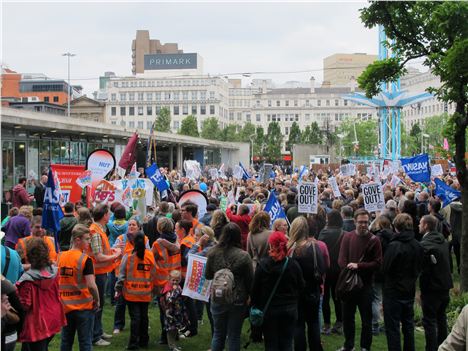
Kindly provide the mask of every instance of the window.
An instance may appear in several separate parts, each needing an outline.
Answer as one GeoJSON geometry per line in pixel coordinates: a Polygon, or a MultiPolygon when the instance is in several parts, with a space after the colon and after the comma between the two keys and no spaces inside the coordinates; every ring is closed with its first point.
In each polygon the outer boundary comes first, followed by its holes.
{"type": "Polygon", "coordinates": [[[210,100],[215,99],[215,92],[211,91],[209,92],[210,96],[210,100]]]}
{"type": "Polygon", "coordinates": [[[150,116],[152,115],[152,106],[147,106],[147,115],[150,116]]]}
{"type": "Polygon", "coordinates": [[[210,115],[214,115],[215,113],[215,106],[214,105],[210,105],[210,115]]]}
{"type": "Polygon", "coordinates": [[[272,114],[272,121],[275,122],[277,121],[276,116],[276,114],[272,114]]]}
{"type": "Polygon", "coordinates": [[[197,107],[196,105],[192,105],[191,109],[191,113],[192,115],[196,115],[197,113],[197,107]]]}
{"type": "Polygon", "coordinates": [[[272,104],[271,100],[268,100],[268,107],[271,107],[272,105],[272,104]]]}
{"type": "Polygon", "coordinates": [[[129,101],[134,101],[135,98],[134,93],[129,93],[129,101]]]}
{"type": "Polygon", "coordinates": [[[159,115],[161,110],[161,106],[157,105],[155,111],[156,115],[159,115]]]}
{"type": "Polygon", "coordinates": [[[202,100],[206,100],[206,91],[201,91],[200,94],[200,99],[202,100]]]}
{"type": "Polygon", "coordinates": [[[191,94],[191,99],[193,100],[197,100],[198,96],[198,92],[196,91],[192,91],[191,94]]]}
{"type": "Polygon", "coordinates": [[[183,115],[188,115],[188,105],[184,105],[181,107],[183,107],[182,111],[183,115]]]}
{"type": "Polygon", "coordinates": [[[339,119],[339,114],[335,113],[335,121],[338,121],[339,119]]]}
{"type": "Polygon", "coordinates": [[[299,114],[295,114],[295,121],[298,122],[299,120],[299,114]]]}
{"type": "Polygon", "coordinates": [[[335,99],[335,106],[339,106],[339,100],[337,99],[335,99]]]}
{"type": "Polygon", "coordinates": [[[111,101],[116,101],[116,95],[117,94],[113,93],[111,95],[111,101]]]}
{"type": "Polygon", "coordinates": [[[183,100],[186,101],[188,100],[188,91],[184,91],[182,92],[183,100]]]}
{"type": "Polygon", "coordinates": [[[310,114],[305,114],[305,120],[308,121],[310,120],[310,114]]]}
{"type": "Polygon", "coordinates": [[[234,120],[234,113],[233,112],[229,112],[229,120],[234,120]]]}
{"type": "Polygon", "coordinates": [[[259,122],[261,121],[261,115],[260,114],[256,114],[256,121],[259,122]]]}
{"type": "Polygon", "coordinates": [[[138,93],[138,101],[143,101],[144,98],[144,94],[142,93],[138,93]]]}
{"type": "Polygon", "coordinates": [[[168,101],[171,99],[171,95],[170,92],[165,92],[164,94],[164,98],[167,102],[168,101]]]}
{"type": "Polygon", "coordinates": [[[289,133],[289,127],[285,127],[285,134],[288,135],[289,133]]]}
{"type": "Polygon", "coordinates": [[[114,82],[113,85],[114,87],[118,87],[119,85],[119,83],[118,82],[114,82]]]}
{"type": "Polygon", "coordinates": [[[239,112],[237,114],[237,120],[240,121],[242,120],[242,114],[243,113],[239,112]]]}
{"type": "Polygon", "coordinates": [[[159,92],[155,92],[155,100],[157,101],[161,101],[161,93],[159,92]]]}
{"type": "Polygon", "coordinates": [[[276,102],[276,106],[279,107],[280,106],[280,102],[278,99],[276,102]]]}
{"type": "Polygon", "coordinates": [[[251,114],[246,114],[246,120],[247,122],[251,122],[251,114]]]}
{"type": "Polygon", "coordinates": [[[178,130],[179,128],[179,121],[174,121],[173,124],[173,129],[178,130]]]}
{"type": "Polygon", "coordinates": [[[173,114],[175,115],[179,115],[179,107],[180,106],[176,105],[174,106],[173,107],[173,114]]]}
{"type": "Polygon", "coordinates": [[[150,130],[152,126],[153,122],[151,121],[147,121],[147,129],[150,130]]]}
{"type": "Polygon", "coordinates": [[[143,115],[143,106],[138,106],[138,114],[139,116],[143,115]]]}
{"type": "Polygon", "coordinates": [[[330,100],[326,100],[326,106],[330,106],[330,100]]]}
{"type": "Polygon", "coordinates": [[[308,108],[310,105],[310,101],[308,100],[307,99],[305,103],[308,108]]]}
{"type": "Polygon", "coordinates": [[[200,114],[202,115],[206,115],[206,105],[200,105],[200,114]]]}
{"type": "Polygon", "coordinates": [[[49,102],[49,97],[44,97],[44,102],[49,102]]]}
{"type": "MultiPolygon", "coordinates": [[[[285,102],[285,106],[288,107],[289,105],[289,100],[286,100],[285,102]]],[[[278,106],[279,106],[279,105],[278,104],[278,106]]]]}
{"type": "Polygon", "coordinates": [[[126,114],[126,107],[120,107],[120,114],[121,116],[125,116],[126,114]]]}
{"type": "Polygon", "coordinates": [[[123,128],[124,127],[126,126],[126,122],[123,120],[121,120],[120,124],[123,128]]]}
{"type": "Polygon", "coordinates": [[[257,100],[256,102],[256,106],[259,107],[260,107],[260,100],[257,100]]]}
{"type": "Polygon", "coordinates": [[[319,106],[320,108],[321,104],[321,100],[317,100],[317,106],[319,106]]]}
{"type": "Polygon", "coordinates": [[[129,109],[129,116],[131,116],[135,115],[135,108],[132,106],[130,106],[129,109]]]}
{"type": "Polygon", "coordinates": [[[173,99],[176,101],[180,100],[179,99],[179,94],[180,96],[179,92],[174,92],[173,95],[173,99]]]}
{"type": "Polygon", "coordinates": [[[298,100],[294,100],[294,106],[296,106],[297,108],[298,104],[298,100]]]}
{"type": "Polygon", "coordinates": [[[153,99],[153,93],[147,93],[147,100],[150,101],[153,99]]]}
{"type": "Polygon", "coordinates": [[[116,116],[116,107],[114,106],[115,107],[111,107],[111,116],[116,116]]]}
{"type": "Polygon", "coordinates": [[[271,115],[269,114],[267,114],[267,122],[270,122],[271,118],[271,115]]]}
{"type": "Polygon", "coordinates": [[[59,102],[59,97],[58,96],[54,96],[53,98],[53,102],[59,102]]]}
{"type": "Polygon", "coordinates": [[[138,121],[138,129],[143,129],[143,121],[138,121]]]}
{"type": "Polygon", "coordinates": [[[344,100],[344,106],[348,106],[348,101],[346,100],[344,100]]]}
{"type": "Polygon", "coordinates": [[[117,124],[115,120],[112,120],[111,123],[112,125],[116,125],[117,124]]]}
{"type": "Polygon", "coordinates": [[[129,128],[134,128],[135,126],[135,122],[134,121],[130,121],[129,124],[129,128]]]}

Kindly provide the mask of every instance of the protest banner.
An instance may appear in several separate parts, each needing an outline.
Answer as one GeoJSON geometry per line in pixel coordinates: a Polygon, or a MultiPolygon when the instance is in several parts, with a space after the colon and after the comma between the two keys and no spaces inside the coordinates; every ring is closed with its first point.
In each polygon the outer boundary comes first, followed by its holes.
{"type": "Polygon", "coordinates": [[[298,213],[306,213],[317,214],[318,208],[318,189],[317,184],[308,182],[303,182],[298,185],[298,213]]]}
{"type": "Polygon", "coordinates": [[[76,183],[82,188],[86,188],[86,187],[91,185],[92,184],[91,177],[91,171],[89,170],[85,170],[84,172],[80,174],[76,180],[76,183]]]}
{"type": "Polygon", "coordinates": [[[199,162],[194,160],[185,160],[183,164],[184,169],[187,177],[193,180],[200,178],[201,174],[201,170],[199,162]]]}
{"type": "Polygon", "coordinates": [[[447,206],[448,205],[456,199],[461,197],[461,192],[456,190],[452,188],[440,179],[436,178],[434,181],[436,186],[435,190],[435,194],[442,202],[443,207],[447,206]]]}
{"type": "Polygon", "coordinates": [[[340,167],[340,171],[343,177],[344,176],[354,176],[356,173],[356,169],[355,165],[350,163],[350,164],[341,165],[340,167]]]}
{"type": "Polygon", "coordinates": [[[242,178],[243,180],[247,180],[253,177],[250,175],[242,164],[243,163],[239,162],[239,166],[241,167],[242,171],[242,178]]]}
{"type": "Polygon", "coordinates": [[[164,177],[160,172],[160,171],[156,163],[153,163],[150,167],[146,168],[145,172],[148,177],[152,182],[158,189],[161,193],[162,192],[166,190],[170,188],[166,181],[164,177]]]}
{"type": "Polygon", "coordinates": [[[58,252],[58,233],[60,230],[60,221],[64,216],[62,209],[60,205],[60,195],[55,185],[54,178],[52,174],[52,169],[49,167],[48,180],[45,187],[44,196],[43,210],[42,217],[42,228],[46,229],[53,233],[55,238],[55,247],[58,252]]]}
{"type": "Polygon", "coordinates": [[[282,218],[287,219],[286,215],[277,198],[274,191],[271,191],[267,202],[265,206],[264,211],[268,213],[270,217],[271,221],[271,225],[277,218],[282,218]]]}
{"type": "Polygon", "coordinates": [[[336,198],[340,198],[341,197],[341,193],[340,191],[335,177],[330,177],[329,179],[329,183],[332,189],[333,193],[336,198]]]}
{"type": "Polygon", "coordinates": [[[364,199],[364,206],[367,211],[371,212],[382,211],[385,207],[385,203],[383,191],[381,184],[377,183],[370,183],[361,185],[361,188],[364,199]]]}
{"type": "Polygon", "coordinates": [[[443,175],[443,169],[441,164],[436,164],[431,167],[431,175],[435,177],[443,175]]]}
{"type": "Polygon", "coordinates": [[[208,302],[210,297],[211,285],[212,281],[205,278],[205,273],[207,258],[199,255],[189,254],[188,257],[187,271],[184,285],[182,295],[187,296],[193,299],[208,302]]]}
{"type": "Polygon", "coordinates": [[[404,182],[398,177],[399,176],[393,175],[391,180],[390,183],[391,187],[394,188],[399,184],[404,182]]]}
{"type": "Polygon", "coordinates": [[[72,165],[52,164],[51,168],[53,175],[57,177],[60,184],[60,188],[62,197],[61,201],[63,204],[67,202],[76,202],[81,201],[82,189],[77,183],[77,179],[81,176],[85,169],[84,165],[72,165]]]}
{"type": "Polygon", "coordinates": [[[402,167],[408,176],[415,182],[430,182],[431,171],[429,161],[428,154],[423,154],[412,157],[404,158],[400,159],[402,167]]]}
{"type": "Polygon", "coordinates": [[[203,217],[206,212],[206,208],[208,203],[208,198],[207,200],[206,194],[199,190],[194,189],[183,192],[179,197],[178,205],[181,207],[185,202],[189,201],[198,205],[198,217],[199,219],[203,217]]]}
{"type": "Polygon", "coordinates": [[[213,180],[218,178],[219,174],[218,176],[218,169],[214,168],[211,168],[209,171],[209,173],[212,180],[213,178],[213,180]]]}
{"type": "Polygon", "coordinates": [[[240,179],[244,178],[243,177],[243,172],[242,168],[238,165],[235,165],[233,171],[233,178],[240,179]]]}

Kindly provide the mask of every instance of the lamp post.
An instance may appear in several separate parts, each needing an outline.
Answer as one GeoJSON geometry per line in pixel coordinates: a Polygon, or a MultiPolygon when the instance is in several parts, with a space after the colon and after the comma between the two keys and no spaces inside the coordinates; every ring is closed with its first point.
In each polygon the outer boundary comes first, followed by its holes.
{"type": "Polygon", "coordinates": [[[421,153],[424,153],[424,138],[428,138],[431,136],[429,135],[421,132],[421,153]]]}
{"type": "Polygon", "coordinates": [[[251,165],[252,169],[254,165],[253,162],[253,158],[254,154],[253,149],[253,143],[254,139],[253,139],[256,135],[257,134],[253,134],[249,136],[249,137],[251,144],[251,165]]]}
{"type": "Polygon", "coordinates": [[[70,58],[76,56],[76,55],[69,52],[62,54],[62,56],[67,56],[68,64],[68,88],[67,107],[67,112],[69,118],[70,116],[70,106],[71,94],[70,75],[70,58]]]}
{"type": "Polygon", "coordinates": [[[347,135],[344,133],[341,133],[337,134],[337,136],[338,137],[340,141],[339,151],[340,161],[343,157],[342,156],[342,139],[347,135]]]}

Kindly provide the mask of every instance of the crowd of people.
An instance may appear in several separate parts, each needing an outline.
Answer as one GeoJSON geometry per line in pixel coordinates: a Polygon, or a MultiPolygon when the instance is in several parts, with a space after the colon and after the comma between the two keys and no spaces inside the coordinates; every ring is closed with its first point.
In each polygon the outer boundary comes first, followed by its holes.
{"type": "MultiPolygon", "coordinates": [[[[184,177],[176,170],[160,170],[171,188],[164,195],[155,192],[154,205],[144,217],[120,203],[98,203],[88,207],[81,202],[64,204],[59,234],[55,237],[42,228],[42,202],[36,200],[36,209],[29,205],[33,199],[25,190],[26,178],[21,178],[13,190],[13,206],[2,222],[1,268],[2,272],[2,349],[13,351],[17,342],[22,343],[22,350],[46,350],[55,334],[60,333],[60,347],[62,351],[72,350],[76,333],[80,351],[111,345],[113,337],[129,325],[128,351],[145,348],[155,341],[177,351],[182,338],[196,338],[204,312],[208,318],[212,337],[210,345],[200,345],[200,349],[223,350],[226,346],[231,351],[240,350],[243,324],[250,323],[250,342],[263,343],[266,350],[325,350],[321,335],[334,334],[343,338],[342,351],[371,350],[373,336],[385,333],[388,350],[415,350],[414,306],[418,295],[421,306],[426,350],[466,350],[468,310],[464,308],[449,336],[446,313],[453,285],[452,273],[460,268],[461,202],[457,199],[443,209],[432,184],[414,183],[400,171],[401,184],[392,186],[386,178],[377,179],[384,185],[385,210],[370,213],[365,209],[361,186],[371,180],[369,175],[341,176],[338,170],[309,172],[300,179],[297,173],[276,171],[275,176],[260,184],[254,178],[239,180],[229,177],[211,179],[207,176],[196,180],[184,177]],[[190,254],[206,257],[205,278],[212,281],[210,300],[205,302],[183,295],[190,254]],[[300,213],[298,206],[298,185],[302,180],[317,183],[320,196],[316,215],[300,213]],[[194,202],[177,203],[180,194],[190,189],[198,189],[206,195],[206,208],[202,209],[194,202]],[[272,219],[264,207],[273,192],[278,199],[286,217],[272,219]],[[149,307],[154,302],[158,307],[161,331],[149,330],[149,307]],[[104,331],[102,317],[104,313],[114,313],[113,330],[104,331]],[[332,175],[336,178],[341,196],[336,197],[328,180],[332,175]],[[355,342],[357,309],[361,326],[359,342],[355,342]],[[262,317],[259,322],[255,315],[259,310],[262,317]],[[127,307],[131,321],[126,321],[127,307]]],[[[447,173],[441,177],[450,187],[459,188],[456,178],[447,173]]],[[[48,180],[43,175],[34,195],[42,201],[40,192],[48,180]]]]}

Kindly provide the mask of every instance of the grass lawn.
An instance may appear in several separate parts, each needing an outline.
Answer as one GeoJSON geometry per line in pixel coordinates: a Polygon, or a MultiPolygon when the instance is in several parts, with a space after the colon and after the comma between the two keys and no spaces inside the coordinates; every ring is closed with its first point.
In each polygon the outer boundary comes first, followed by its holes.
{"type": "MultiPolygon", "coordinates": [[[[204,318],[204,323],[199,329],[199,335],[192,338],[181,340],[179,343],[183,350],[192,351],[207,351],[210,347],[211,335],[209,326],[209,322],[205,311],[204,318]]],[[[157,306],[152,305],[149,310],[150,324],[150,345],[149,350],[168,350],[167,345],[157,345],[160,333],[159,312],[157,306]]],[[[120,350],[124,350],[127,344],[129,335],[129,323],[130,319],[127,312],[126,320],[127,324],[125,328],[119,335],[115,336],[111,339],[111,345],[106,347],[94,347],[95,351],[100,349],[109,351],[120,350]]],[[[331,335],[333,336],[322,336],[322,341],[325,351],[333,351],[341,347],[344,339],[343,336],[331,335]]],[[[106,333],[112,333],[113,327],[113,315],[114,309],[108,302],[104,308],[103,321],[106,333]]],[[[387,350],[386,339],[384,334],[373,338],[372,349],[378,351],[387,350]]],[[[416,350],[424,350],[424,333],[415,329],[416,350]]],[[[60,335],[56,335],[50,345],[49,350],[54,351],[59,350],[60,342],[60,335]]],[[[245,320],[242,336],[242,347],[248,340],[249,323],[245,320]]],[[[360,329],[360,322],[358,318],[359,314],[357,312],[356,317],[356,324],[357,328],[356,339],[357,344],[359,347],[360,329]]],[[[264,350],[263,344],[251,344],[247,350],[264,350]]],[[[78,350],[78,345],[76,337],[75,339],[74,350],[78,350]]],[[[17,346],[18,351],[20,346],[17,346]]]]}

